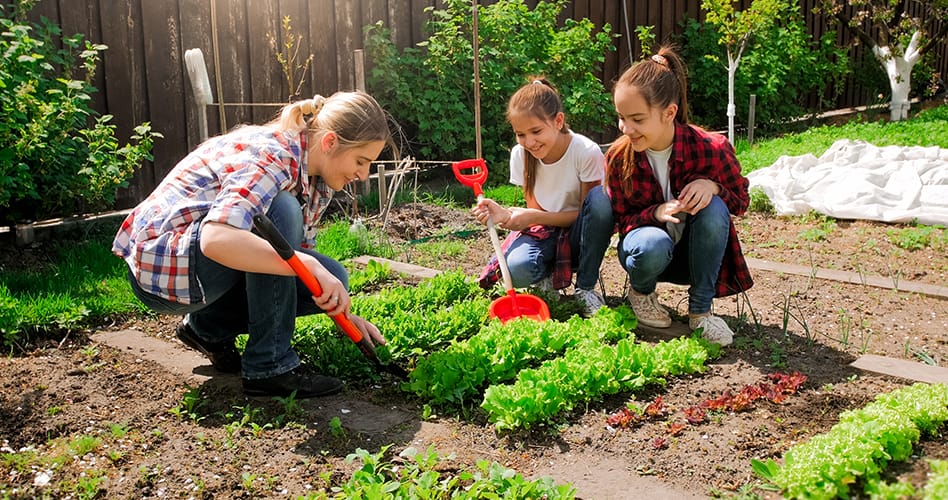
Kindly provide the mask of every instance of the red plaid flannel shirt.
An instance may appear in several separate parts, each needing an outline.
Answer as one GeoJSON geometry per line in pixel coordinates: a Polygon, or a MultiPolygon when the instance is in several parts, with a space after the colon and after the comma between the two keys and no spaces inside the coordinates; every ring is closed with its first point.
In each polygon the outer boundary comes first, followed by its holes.
{"type": "MultiPolygon", "coordinates": [[[[720,196],[732,215],[743,215],[749,204],[748,181],[741,173],[741,168],[733,148],[723,135],[707,132],[695,126],[676,123],[672,154],[669,160],[669,178],[673,195],[677,196],[684,186],[697,179],[710,179],[720,186],[720,196]]],[[[643,226],[664,227],[664,223],[656,220],[654,214],[657,206],[665,202],[662,189],[653,173],[646,154],[634,152],[628,145],[628,141],[621,138],[615,142],[606,155],[608,189],[618,232],[623,237],[633,229],[643,226]]],[[[741,249],[734,221],[730,224],[728,241],[717,284],[716,296],[721,297],[738,293],[751,287],[753,282],[741,249]]]]}

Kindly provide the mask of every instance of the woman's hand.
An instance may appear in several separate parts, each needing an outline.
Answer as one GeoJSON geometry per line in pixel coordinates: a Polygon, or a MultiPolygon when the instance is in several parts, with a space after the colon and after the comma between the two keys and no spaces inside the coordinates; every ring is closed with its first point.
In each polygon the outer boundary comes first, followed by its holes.
{"type": "Polygon", "coordinates": [[[377,345],[384,345],[388,343],[382,335],[377,327],[372,323],[357,315],[349,315],[349,319],[352,321],[353,325],[357,327],[373,348],[377,345]]]}
{"type": "Polygon", "coordinates": [[[351,305],[351,299],[345,287],[340,280],[327,270],[313,257],[307,254],[296,253],[302,259],[306,256],[304,261],[308,270],[312,273],[320,285],[322,291],[322,295],[312,297],[315,304],[331,316],[348,312],[351,305]]]}

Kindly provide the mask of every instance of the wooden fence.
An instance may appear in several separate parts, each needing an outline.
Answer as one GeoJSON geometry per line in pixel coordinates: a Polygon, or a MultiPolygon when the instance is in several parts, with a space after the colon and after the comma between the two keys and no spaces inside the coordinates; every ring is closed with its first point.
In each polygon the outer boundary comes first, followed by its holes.
{"type": "MultiPolygon", "coordinates": [[[[64,34],[81,33],[90,41],[108,45],[94,82],[99,91],[94,97],[94,106],[99,112],[111,114],[122,138],[127,137],[134,126],[146,120],[165,137],[155,142],[153,162],[140,168],[128,189],[121,193],[116,208],[130,207],[146,196],[177,161],[195,145],[198,138],[197,118],[184,58],[185,50],[199,47],[203,52],[215,103],[257,103],[253,106],[223,106],[223,111],[210,106],[208,119],[211,135],[220,131],[222,119],[228,128],[238,123],[267,121],[278,107],[258,104],[285,102],[290,90],[268,38],[273,35],[282,44],[281,19],[289,15],[294,33],[301,36],[303,51],[315,55],[301,95],[324,94],[355,88],[354,51],[363,47],[363,27],[381,20],[389,28],[398,47],[412,46],[425,39],[424,24],[428,16],[426,9],[444,7],[440,0],[166,0],[39,0],[30,15],[33,20],[44,16],[62,27],[64,34]]],[[[588,18],[598,26],[608,23],[620,37],[616,39],[617,51],[608,53],[601,74],[603,82],[611,82],[639,51],[633,28],[642,25],[654,26],[659,42],[678,32],[680,21],[686,16],[703,19],[699,0],[587,0],[570,2],[563,13],[563,18],[588,18]]],[[[817,38],[827,29],[825,20],[811,12],[816,0],[799,0],[810,32],[817,38]]],[[[865,91],[850,82],[837,107],[847,107],[866,104],[865,91]]],[[[943,42],[938,49],[939,72],[948,76],[948,50],[943,42]]],[[[840,30],[839,43],[848,43],[850,35],[840,30]]],[[[743,9],[751,0],[740,0],[743,9]]]]}

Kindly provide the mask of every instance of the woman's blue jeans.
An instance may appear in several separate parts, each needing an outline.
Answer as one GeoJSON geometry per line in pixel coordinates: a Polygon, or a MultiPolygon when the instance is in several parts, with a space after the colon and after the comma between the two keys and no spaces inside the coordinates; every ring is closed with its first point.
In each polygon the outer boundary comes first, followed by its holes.
{"type": "MultiPolygon", "coordinates": [[[[576,271],[575,288],[591,290],[599,278],[599,272],[603,257],[612,235],[613,219],[610,200],[601,186],[595,186],[587,195],[569,234],[572,264],[576,271]]],[[[556,236],[540,240],[522,235],[511,244],[505,254],[514,288],[526,287],[541,280],[552,273],[556,257],[556,236]]]]}
{"type": "Polygon", "coordinates": [[[630,276],[631,288],[639,294],[650,294],[655,290],[658,281],[689,285],[689,314],[699,314],[709,312],[716,292],[716,285],[729,234],[730,216],[726,204],[716,195],[709,205],[693,216],[686,216],[683,235],[677,245],[663,228],[652,226],[642,226],[631,231],[622,238],[618,247],[618,255],[620,263],[630,276]]]}
{"type": "MultiPolygon", "coordinates": [[[[214,344],[232,343],[238,334],[247,333],[248,339],[242,357],[242,377],[252,379],[267,378],[288,372],[300,365],[300,359],[291,346],[296,317],[324,312],[313,303],[311,292],[297,277],[252,273],[231,269],[205,257],[200,250],[199,233],[191,243],[191,278],[194,285],[203,289],[206,303],[186,305],[166,300],[141,290],[134,279],[130,279],[134,293],[144,304],[158,313],[187,315],[186,321],[201,339],[214,344]]],[[[274,200],[267,214],[279,231],[295,249],[301,250],[303,231],[302,212],[297,199],[288,192],[281,192],[274,200]]],[[[309,250],[302,250],[312,255],[348,288],[348,276],[344,267],[333,259],[309,250]]]]}

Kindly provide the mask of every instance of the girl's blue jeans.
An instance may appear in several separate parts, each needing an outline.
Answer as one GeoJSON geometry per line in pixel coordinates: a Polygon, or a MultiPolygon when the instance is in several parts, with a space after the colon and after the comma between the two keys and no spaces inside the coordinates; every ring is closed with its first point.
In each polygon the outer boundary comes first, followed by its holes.
{"type": "MultiPolygon", "coordinates": [[[[242,377],[252,379],[267,378],[288,372],[300,365],[300,359],[291,346],[296,317],[324,312],[313,303],[311,292],[297,277],[252,273],[230,269],[208,258],[201,253],[198,233],[191,243],[191,279],[193,284],[204,290],[205,303],[188,305],[170,301],[142,291],[133,278],[130,280],[134,294],[147,306],[160,314],[187,314],[186,321],[200,338],[210,343],[220,344],[233,343],[237,335],[247,332],[248,338],[242,357],[242,377]]],[[[295,249],[300,250],[303,236],[303,224],[301,208],[296,198],[288,192],[280,192],[266,214],[285,238],[295,249]]],[[[307,249],[303,251],[312,255],[348,288],[348,276],[344,267],[336,261],[326,256],[307,249]]]]}
{"type": "Polygon", "coordinates": [[[622,238],[618,247],[618,255],[620,263],[630,276],[631,288],[639,294],[650,294],[655,290],[658,281],[689,285],[689,314],[709,313],[716,290],[716,285],[729,234],[730,215],[725,203],[716,195],[709,205],[693,216],[689,216],[682,222],[685,226],[683,234],[677,245],[663,228],[651,226],[642,226],[631,231],[622,238]]]}
{"type": "MultiPolygon", "coordinates": [[[[576,272],[575,287],[588,290],[592,290],[599,277],[599,272],[603,257],[612,235],[613,219],[610,199],[601,186],[595,186],[587,195],[569,234],[572,264],[576,272]]],[[[539,281],[552,273],[556,257],[556,236],[540,240],[522,235],[511,244],[505,254],[514,288],[526,287],[539,281]]]]}

